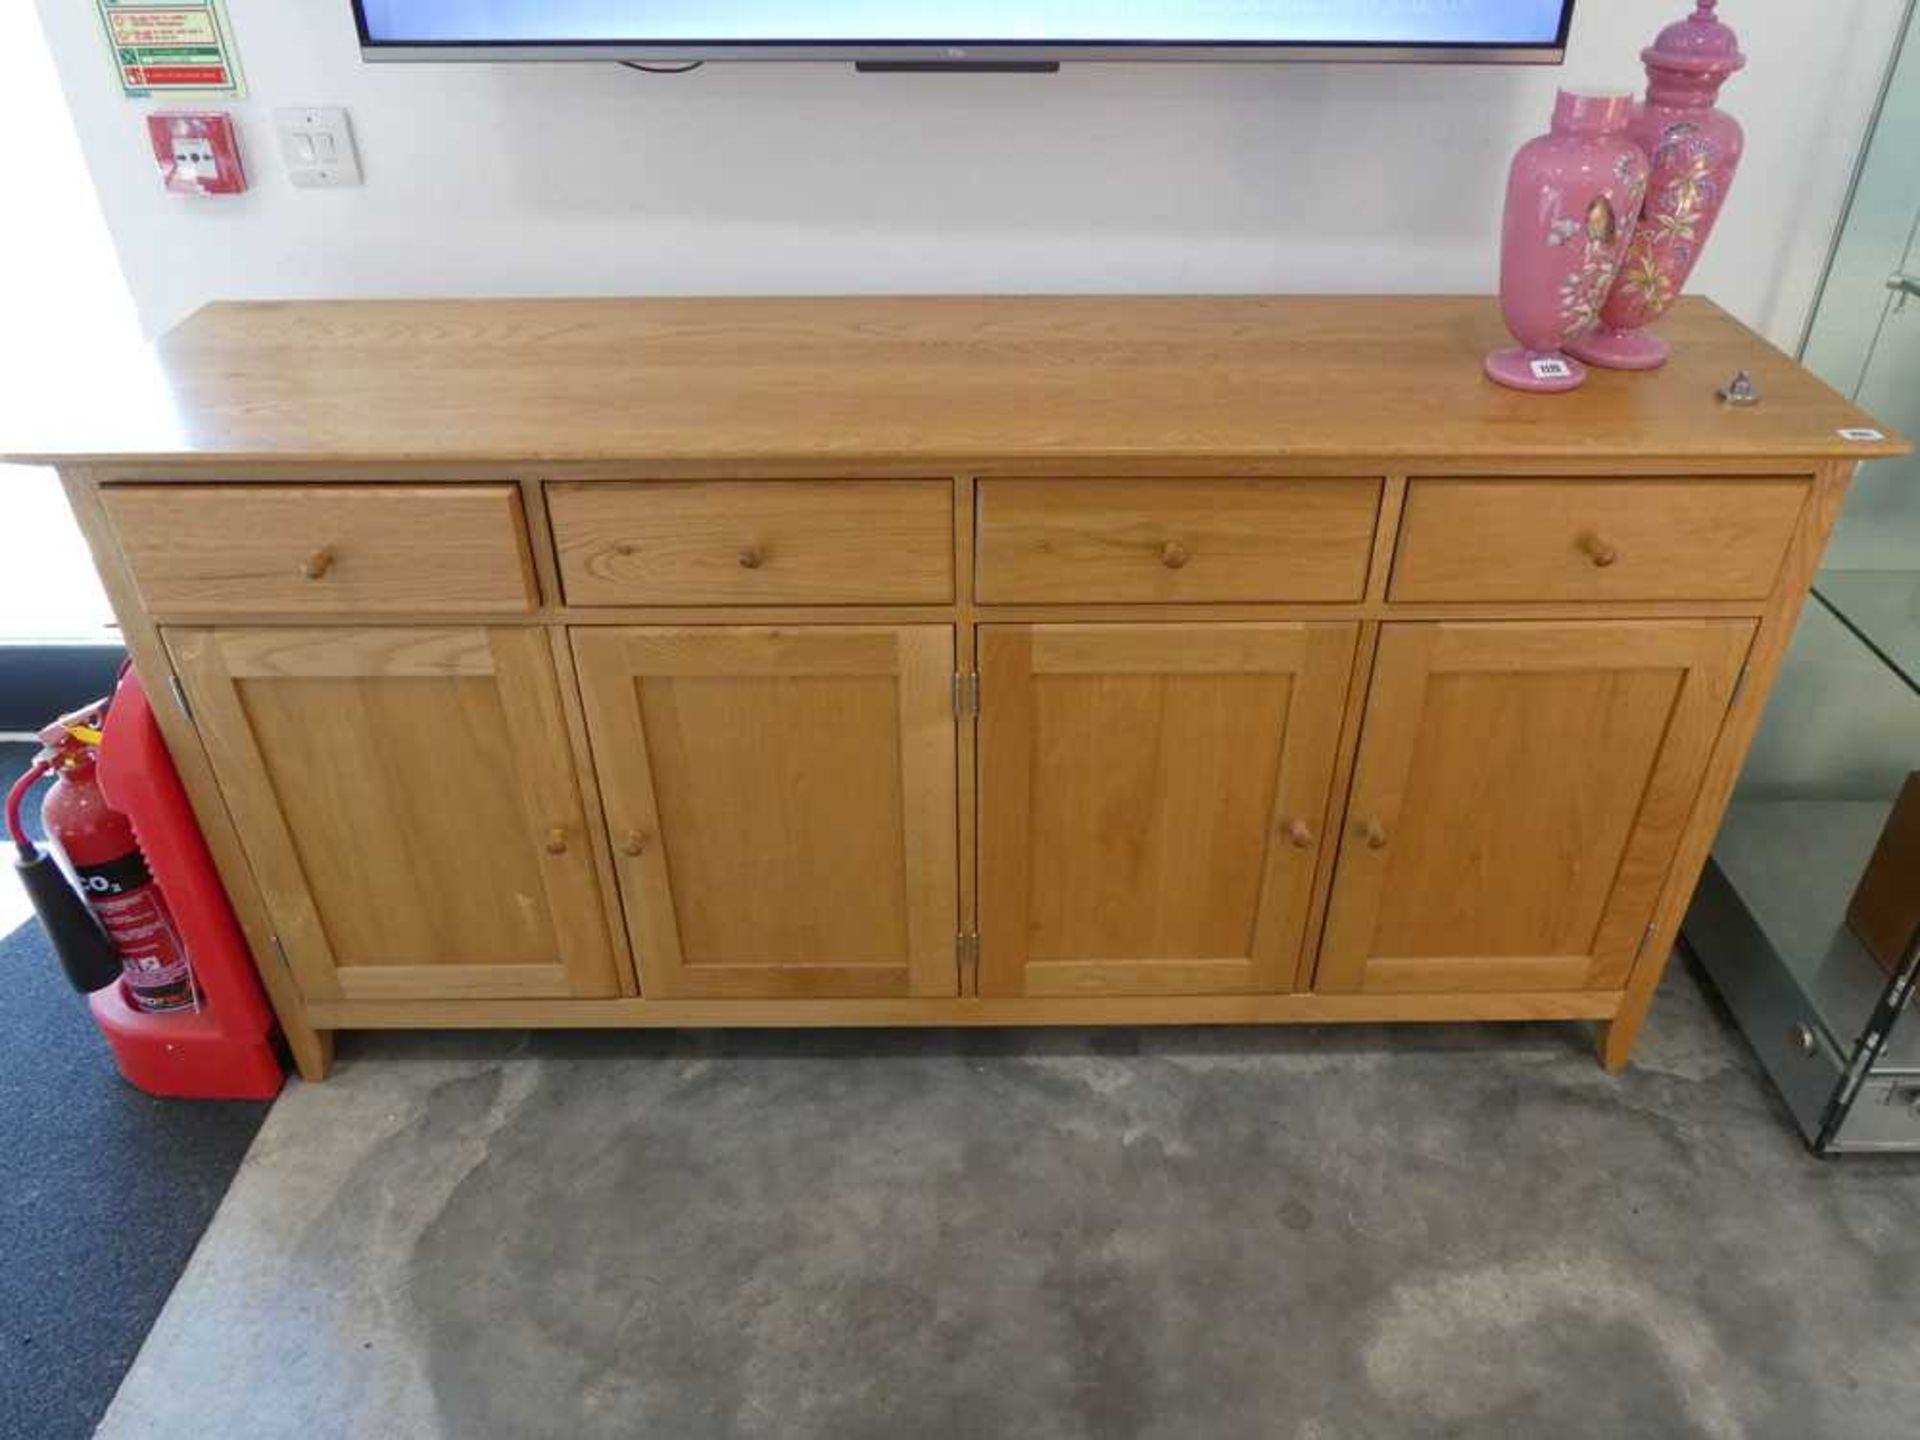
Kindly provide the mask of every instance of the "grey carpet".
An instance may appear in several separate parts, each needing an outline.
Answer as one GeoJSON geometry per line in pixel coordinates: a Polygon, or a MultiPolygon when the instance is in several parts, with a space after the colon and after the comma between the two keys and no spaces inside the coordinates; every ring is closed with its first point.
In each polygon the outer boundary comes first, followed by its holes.
{"type": "Polygon", "coordinates": [[[56,717],[113,692],[125,654],[124,647],[113,643],[73,644],[38,644],[0,640],[0,732],[30,735],[56,717]]]}
{"type": "MultiPolygon", "coordinates": [[[[92,1433],[265,1117],[267,1105],[171,1103],[150,1098],[122,1083],[82,998],[70,991],[38,927],[29,923],[0,940],[0,1253],[0,1435],[9,1440],[77,1440],[92,1433]]],[[[10,785],[33,754],[30,746],[0,745],[0,785],[10,785]]]]}
{"type": "Polygon", "coordinates": [[[1597,1068],[1583,1027],[1142,1032],[360,1037],[347,1040],[336,1080],[283,1097],[103,1427],[105,1437],[835,1437],[1199,1437],[1501,1436],[1912,1437],[1920,1404],[1920,1159],[1814,1161],[1693,977],[1676,968],[1635,1069],[1616,1079],[1597,1068]]]}

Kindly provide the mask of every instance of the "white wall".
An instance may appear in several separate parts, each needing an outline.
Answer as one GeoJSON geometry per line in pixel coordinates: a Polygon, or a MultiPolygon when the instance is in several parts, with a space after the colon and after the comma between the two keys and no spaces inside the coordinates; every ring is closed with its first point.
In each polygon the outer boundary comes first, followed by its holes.
{"type": "MultiPolygon", "coordinates": [[[[79,129],[145,325],[157,330],[211,298],[373,295],[905,291],[1482,291],[1492,288],[1500,196],[1509,152],[1544,124],[1555,85],[1637,87],[1639,49],[1692,0],[1583,0],[1566,70],[1293,66],[1080,66],[1057,76],[871,77],[833,66],[718,66],[672,78],[601,65],[367,67],[358,59],[348,0],[229,0],[253,97],[236,107],[256,189],[241,200],[180,201],[159,192],[139,117],[144,107],[118,97],[90,2],[39,0],[79,129]],[[363,191],[295,192],[278,170],[268,112],[278,104],[349,105],[368,169],[363,191]]],[[[1784,344],[1795,343],[1813,294],[1902,8],[1902,0],[1724,0],[1754,62],[1726,96],[1752,134],[1749,165],[1696,285],[1784,344]]]]}
{"type": "MultiPolygon", "coordinates": [[[[24,392],[19,377],[93,353],[92,347],[124,342],[138,333],[137,321],[73,130],[62,107],[60,86],[31,7],[0,1],[0,54],[7,56],[7,100],[18,116],[33,117],[30,124],[15,125],[16,147],[29,133],[36,167],[30,198],[10,191],[0,201],[0,275],[10,279],[0,314],[0,430],[10,397],[24,392]]],[[[0,465],[0,495],[5,495],[5,522],[0,524],[0,642],[105,641],[112,614],[53,473],[0,465]]],[[[18,895],[10,884],[0,883],[0,935],[8,931],[18,895]]]]}

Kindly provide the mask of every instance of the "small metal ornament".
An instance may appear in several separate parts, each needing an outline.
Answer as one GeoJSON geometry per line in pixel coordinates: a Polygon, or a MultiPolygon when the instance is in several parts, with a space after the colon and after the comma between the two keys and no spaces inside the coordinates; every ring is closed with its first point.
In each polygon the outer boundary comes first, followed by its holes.
{"type": "Polygon", "coordinates": [[[1761,401],[1761,394],[1750,372],[1742,369],[1735,377],[1717,392],[1721,401],[1731,406],[1746,407],[1758,405],[1761,401]]]}

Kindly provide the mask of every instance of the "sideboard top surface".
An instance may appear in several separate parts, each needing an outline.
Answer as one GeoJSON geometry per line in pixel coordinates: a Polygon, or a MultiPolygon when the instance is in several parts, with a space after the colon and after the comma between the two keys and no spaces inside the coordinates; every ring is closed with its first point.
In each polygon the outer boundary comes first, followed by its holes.
{"type": "Polygon", "coordinates": [[[1451,465],[1524,461],[1867,458],[1905,452],[1902,436],[1861,443],[1838,434],[1876,422],[1708,300],[1684,299],[1660,329],[1675,344],[1672,364],[1653,374],[1596,373],[1584,390],[1553,398],[1512,393],[1482,378],[1481,356],[1506,339],[1495,301],[1484,297],[1092,297],[623,299],[220,303],[203,309],[148,350],[96,357],[85,376],[49,376],[0,423],[0,454],[28,462],[128,465],[714,463],[1059,466],[1156,460],[1235,463],[1445,458],[1451,465]],[[1724,406],[1716,390],[1742,368],[1752,372],[1765,399],[1754,409],[1724,406]]]}

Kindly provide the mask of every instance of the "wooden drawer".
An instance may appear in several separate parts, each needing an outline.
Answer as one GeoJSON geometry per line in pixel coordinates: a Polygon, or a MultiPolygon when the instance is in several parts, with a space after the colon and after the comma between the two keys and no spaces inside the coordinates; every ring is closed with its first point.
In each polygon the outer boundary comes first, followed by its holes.
{"type": "Polygon", "coordinates": [[[1389,596],[1398,602],[1472,602],[1760,600],[1772,592],[1808,494],[1809,483],[1799,477],[1715,480],[1583,480],[1429,479],[1410,483],[1389,596]]]}
{"type": "Polygon", "coordinates": [[[870,481],[571,483],[549,485],[548,500],[566,601],[577,606],[946,603],[954,598],[953,486],[944,480],[870,481]]]}
{"type": "Polygon", "coordinates": [[[984,480],[979,487],[980,600],[990,603],[1302,601],[1356,601],[1363,597],[1381,496],[1381,482],[1355,479],[1135,480],[1020,480],[984,480]]]}
{"type": "Polygon", "coordinates": [[[526,611],[537,603],[519,491],[510,485],[399,486],[395,485],[134,485],[107,487],[102,498],[147,608],[157,615],[247,615],[392,612],[491,613],[526,611]]]}

